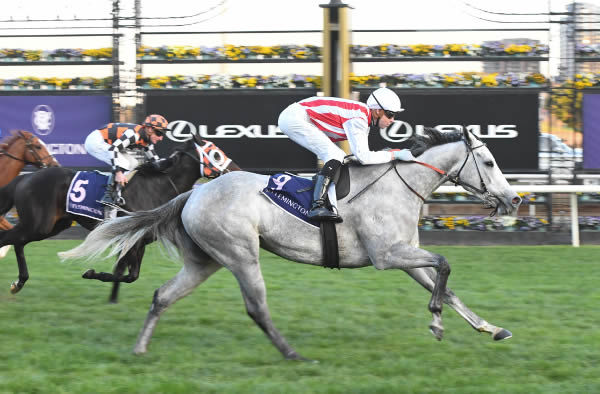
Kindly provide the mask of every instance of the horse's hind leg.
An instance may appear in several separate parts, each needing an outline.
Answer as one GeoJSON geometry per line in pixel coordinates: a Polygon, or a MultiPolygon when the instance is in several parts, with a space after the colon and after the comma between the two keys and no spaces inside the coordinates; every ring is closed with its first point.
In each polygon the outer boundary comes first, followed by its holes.
{"type": "Polygon", "coordinates": [[[134,354],[140,354],[145,353],[156,325],[162,313],[171,305],[178,300],[189,294],[193,289],[203,282],[222,266],[211,260],[202,252],[200,252],[204,258],[203,261],[186,259],[184,266],[177,275],[155,291],[152,303],[146,319],[133,350],[134,354]]]}
{"type": "Polygon", "coordinates": [[[232,271],[239,283],[245,303],[248,314],[270,339],[275,346],[283,355],[286,359],[295,360],[308,360],[299,355],[288,343],[275,327],[270,316],[266,299],[266,289],[258,261],[249,264],[236,267],[235,271],[232,271]]]}
{"type": "Polygon", "coordinates": [[[21,290],[29,277],[27,265],[24,253],[24,245],[28,242],[23,234],[24,233],[22,225],[18,224],[10,230],[0,232],[0,246],[9,245],[13,245],[14,248],[18,266],[19,274],[18,280],[12,283],[10,287],[11,294],[15,294],[21,290]]]}
{"type": "MultiPolygon", "coordinates": [[[[470,310],[448,287],[444,295],[444,302],[451,307],[462,317],[476,330],[480,332],[486,332],[492,335],[493,340],[500,340],[512,337],[512,333],[504,328],[495,326],[489,323],[470,310]]],[[[425,288],[431,292],[434,287],[434,280],[436,273],[432,268],[425,267],[406,270],[407,274],[409,275],[425,288]]]]}
{"type": "MultiPolygon", "coordinates": [[[[10,229],[13,227],[4,217],[0,217],[0,231],[5,231],[10,229]]],[[[6,255],[10,249],[10,245],[8,245],[0,247],[0,259],[5,257],[6,255]]]]}
{"type": "Polygon", "coordinates": [[[145,245],[143,242],[139,247],[137,246],[133,248],[122,258],[118,260],[112,273],[102,272],[97,272],[93,269],[89,269],[82,274],[82,278],[87,279],[93,279],[105,282],[112,282],[113,284],[110,296],[109,297],[109,303],[117,303],[120,284],[122,282],[131,283],[137,280],[139,276],[140,268],[145,249],[145,245]],[[128,274],[124,275],[125,269],[129,270],[128,274]]]}
{"type": "Polygon", "coordinates": [[[29,278],[28,270],[25,258],[24,251],[24,245],[20,244],[13,244],[17,260],[19,272],[18,280],[12,283],[10,289],[11,293],[15,294],[20,291],[23,287],[25,283],[29,278]]]}

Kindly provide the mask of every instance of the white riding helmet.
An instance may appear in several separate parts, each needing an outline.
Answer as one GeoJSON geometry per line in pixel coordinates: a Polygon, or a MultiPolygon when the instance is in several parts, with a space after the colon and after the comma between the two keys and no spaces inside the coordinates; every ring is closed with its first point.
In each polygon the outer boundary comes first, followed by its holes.
{"type": "Polygon", "coordinates": [[[405,111],[401,107],[401,103],[399,98],[393,90],[386,88],[379,88],[374,91],[371,94],[368,98],[366,103],[369,109],[383,109],[387,111],[398,112],[405,111]]]}

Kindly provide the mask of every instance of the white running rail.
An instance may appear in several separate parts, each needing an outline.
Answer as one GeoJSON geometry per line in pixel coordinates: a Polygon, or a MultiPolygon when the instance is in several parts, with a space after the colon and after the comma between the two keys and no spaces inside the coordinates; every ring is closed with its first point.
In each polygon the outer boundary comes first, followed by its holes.
{"type": "MultiPolygon", "coordinates": [[[[530,192],[531,193],[566,193],[570,195],[571,227],[571,234],[572,246],[579,248],[580,244],[578,218],[578,208],[577,193],[600,193],[600,185],[512,185],[512,189],[518,193],[530,192]]],[[[468,193],[465,189],[459,186],[441,186],[434,193],[468,193]]]]}

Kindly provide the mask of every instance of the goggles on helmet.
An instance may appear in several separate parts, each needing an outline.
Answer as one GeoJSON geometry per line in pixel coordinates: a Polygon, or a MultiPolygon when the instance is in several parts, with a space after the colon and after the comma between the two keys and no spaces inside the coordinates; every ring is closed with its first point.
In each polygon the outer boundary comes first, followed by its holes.
{"type": "Polygon", "coordinates": [[[371,93],[371,94],[377,103],[381,108],[384,112],[385,116],[390,119],[394,119],[397,115],[398,117],[399,112],[388,110],[385,109],[378,100],[374,93],[371,93]]]}

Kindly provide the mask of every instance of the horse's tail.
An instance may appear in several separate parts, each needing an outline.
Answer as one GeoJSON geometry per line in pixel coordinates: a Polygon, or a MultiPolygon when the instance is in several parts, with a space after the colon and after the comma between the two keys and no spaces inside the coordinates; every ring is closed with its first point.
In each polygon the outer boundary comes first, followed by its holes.
{"type": "Polygon", "coordinates": [[[15,177],[12,181],[0,189],[0,216],[6,214],[14,205],[14,198],[15,190],[18,184],[23,180],[25,175],[20,175],[15,177]]]}
{"type": "Polygon", "coordinates": [[[119,254],[119,259],[123,257],[135,244],[147,235],[151,234],[157,239],[167,244],[178,245],[185,231],[181,222],[181,211],[193,191],[188,191],[157,208],[147,211],[141,211],[133,212],[128,216],[119,217],[105,221],[88,234],[83,243],[73,249],[57,253],[62,261],[69,259],[81,259],[90,260],[98,257],[112,246],[109,254],[106,258],[119,254]]]}

